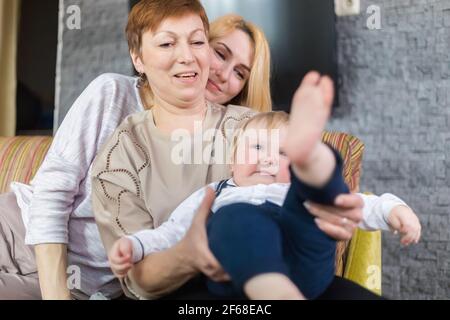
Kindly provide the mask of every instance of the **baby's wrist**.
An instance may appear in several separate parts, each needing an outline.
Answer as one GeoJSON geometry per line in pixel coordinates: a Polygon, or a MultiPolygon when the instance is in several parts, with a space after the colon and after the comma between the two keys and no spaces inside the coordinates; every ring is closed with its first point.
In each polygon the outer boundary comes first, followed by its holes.
{"type": "Polygon", "coordinates": [[[143,260],[145,256],[144,253],[144,247],[141,241],[136,236],[130,235],[132,236],[126,236],[126,239],[130,240],[132,244],[132,262],[135,264],[143,260]]]}
{"type": "Polygon", "coordinates": [[[396,212],[399,207],[405,207],[409,208],[409,206],[399,198],[395,197],[395,198],[387,200],[386,199],[382,202],[381,207],[382,207],[383,217],[386,223],[390,226],[390,219],[395,212],[396,212]]]}

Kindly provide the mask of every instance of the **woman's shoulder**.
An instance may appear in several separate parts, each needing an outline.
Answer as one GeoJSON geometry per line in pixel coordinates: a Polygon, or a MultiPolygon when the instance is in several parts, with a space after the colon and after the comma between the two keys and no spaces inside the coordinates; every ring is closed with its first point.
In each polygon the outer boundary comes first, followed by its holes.
{"type": "Polygon", "coordinates": [[[138,100],[137,88],[136,87],[137,83],[137,79],[134,77],[113,73],[105,73],[100,75],[91,82],[90,86],[95,87],[96,89],[104,94],[111,95],[117,98],[127,99],[138,100]]]}
{"type": "Polygon", "coordinates": [[[106,73],[99,76],[92,81],[90,83],[83,92],[77,99],[71,109],[71,111],[76,113],[83,112],[87,112],[102,113],[111,109],[114,110],[120,109],[119,115],[126,115],[143,109],[136,87],[136,80],[135,78],[123,75],[111,73],[106,73]]]}
{"type": "Polygon", "coordinates": [[[111,86],[112,85],[121,87],[129,89],[133,89],[136,83],[136,78],[120,74],[114,73],[105,73],[98,76],[91,82],[90,86],[94,86],[100,88],[107,88],[111,86]]]}

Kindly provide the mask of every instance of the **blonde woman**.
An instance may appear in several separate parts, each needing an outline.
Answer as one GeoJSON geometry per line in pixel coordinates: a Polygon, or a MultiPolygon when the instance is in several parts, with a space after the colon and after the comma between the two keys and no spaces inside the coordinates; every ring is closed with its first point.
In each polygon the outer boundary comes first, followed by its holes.
{"type": "Polygon", "coordinates": [[[270,63],[271,59],[268,41],[261,29],[252,23],[245,20],[240,16],[234,14],[230,14],[221,17],[211,23],[209,39],[211,50],[211,63],[209,80],[207,86],[207,99],[223,105],[231,104],[246,106],[260,112],[267,112],[272,110],[272,101],[270,87],[270,80],[271,72],[270,63]]]}

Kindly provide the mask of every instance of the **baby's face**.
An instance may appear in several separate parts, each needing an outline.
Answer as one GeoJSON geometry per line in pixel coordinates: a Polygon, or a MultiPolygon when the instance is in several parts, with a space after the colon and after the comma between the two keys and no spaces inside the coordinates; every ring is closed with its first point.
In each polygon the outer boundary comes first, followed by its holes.
{"type": "Polygon", "coordinates": [[[236,151],[235,163],[232,167],[234,182],[239,186],[248,186],[260,184],[285,183],[290,183],[289,161],[284,152],[284,145],[287,134],[287,129],[284,125],[281,129],[267,129],[257,124],[248,126],[241,138],[236,151]]]}

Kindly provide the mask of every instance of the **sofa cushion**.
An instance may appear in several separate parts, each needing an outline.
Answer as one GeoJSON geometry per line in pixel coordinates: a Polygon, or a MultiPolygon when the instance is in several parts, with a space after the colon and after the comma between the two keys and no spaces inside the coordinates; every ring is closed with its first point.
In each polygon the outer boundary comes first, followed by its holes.
{"type": "Polygon", "coordinates": [[[38,169],[50,146],[52,141],[52,137],[11,137],[13,138],[0,137],[0,193],[9,192],[11,182],[29,183],[34,176],[38,169]]]}

